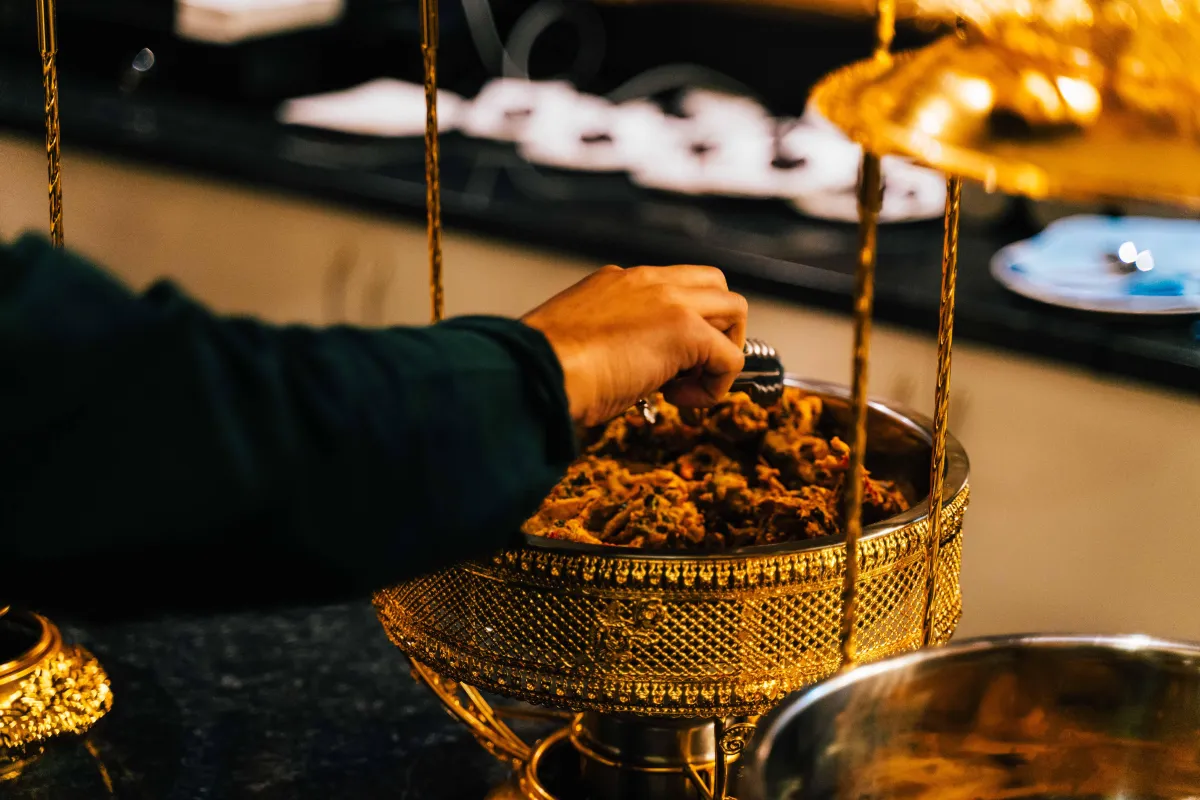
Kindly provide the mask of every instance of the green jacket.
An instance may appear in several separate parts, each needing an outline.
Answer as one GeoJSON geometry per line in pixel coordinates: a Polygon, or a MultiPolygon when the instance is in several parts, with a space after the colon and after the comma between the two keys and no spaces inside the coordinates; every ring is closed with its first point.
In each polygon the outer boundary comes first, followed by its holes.
{"type": "Polygon", "coordinates": [[[165,281],[138,295],[77,255],[55,250],[39,238],[27,237],[0,251],[0,581],[0,598],[58,613],[77,614],[203,608],[270,601],[315,600],[360,593],[503,548],[564,471],[577,447],[558,360],[543,335],[513,320],[469,316],[426,328],[281,327],[213,314],[165,281]]]}

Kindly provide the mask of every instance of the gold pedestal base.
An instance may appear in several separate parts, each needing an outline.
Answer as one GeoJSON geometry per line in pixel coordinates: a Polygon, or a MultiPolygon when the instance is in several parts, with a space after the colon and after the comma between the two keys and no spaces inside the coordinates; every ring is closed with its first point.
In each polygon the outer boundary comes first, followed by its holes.
{"type": "Polygon", "coordinates": [[[715,797],[725,800],[736,800],[727,793],[729,786],[717,786],[715,781],[716,761],[667,764],[668,758],[660,765],[647,764],[646,752],[625,755],[628,761],[616,761],[592,750],[582,742],[585,727],[615,722],[637,738],[637,728],[664,743],[677,742],[682,762],[702,754],[686,752],[689,740],[703,740],[702,731],[713,729],[710,722],[680,727],[680,737],[661,737],[653,721],[618,721],[608,718],[584,722],[582,715],[569,725],[559,729],[535,744],[527,761],[517,765],[511,778],[488,793],[487,800],[567,800],[584,795],[593,800],[629,797],[652,797],[658,800],[710,800],[715,797]]]}

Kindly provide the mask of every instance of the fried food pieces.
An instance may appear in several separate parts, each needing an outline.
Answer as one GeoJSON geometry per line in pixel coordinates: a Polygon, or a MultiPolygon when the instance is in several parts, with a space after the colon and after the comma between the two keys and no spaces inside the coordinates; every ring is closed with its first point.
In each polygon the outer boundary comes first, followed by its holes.
{"type": "MultiPolygon", "coordinates": [[[[732,394],[703,416],[688,415],[656,395],[657,421],[652,425],[635,409],[589,435],[583,454],[523,528],[526,533],[576,542],[660,549],[714,550],[820,537],[841,533],[841,489],[849,464],[849,447],[839,437],[825,438],[818,431],[823,408],[822,399],[789,387],[776,405],[761,408],[742,393],[732,394]]],[[[910,501],[894,483],[866,477],[864,491],[864,524],[908,510],[910,501]]]]}

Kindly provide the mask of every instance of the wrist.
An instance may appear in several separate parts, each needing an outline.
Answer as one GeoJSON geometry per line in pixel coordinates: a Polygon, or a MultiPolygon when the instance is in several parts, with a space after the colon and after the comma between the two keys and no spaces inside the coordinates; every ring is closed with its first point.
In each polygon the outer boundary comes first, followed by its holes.
{"type": "Polygon", "coordinates": [[[587,424],[589,411],[593,407],[594,387],[589,370],[585,363],[584,348],[570,338],[555,335],[541,328],[535,319],[526,318],[523,322],[541,333],[549,344],[559,363],[564,382],[564,390],[568,403],[570,417],[576,424],[587,424]]]}

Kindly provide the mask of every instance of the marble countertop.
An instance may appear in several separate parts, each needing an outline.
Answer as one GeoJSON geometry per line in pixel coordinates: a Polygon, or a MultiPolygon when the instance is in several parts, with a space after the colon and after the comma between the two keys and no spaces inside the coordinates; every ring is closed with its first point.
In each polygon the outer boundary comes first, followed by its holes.
{"type": "Polygon", "coordinates": [[[463,726],[448,716],[429,692],[411,679],[405,658],[389,643],[368,602],[313,608],[88,626],[85,631],[63,625],[68,639],[86,644],[100,659],[113,680],[114,708],[83,741],[62,742],[12,782],[0,784],[0,796],[10,800],[179,800],[255,798],[289,800],[386,800],[480,798],[506,778],[505,767],[481,749],[463,726]]]}

